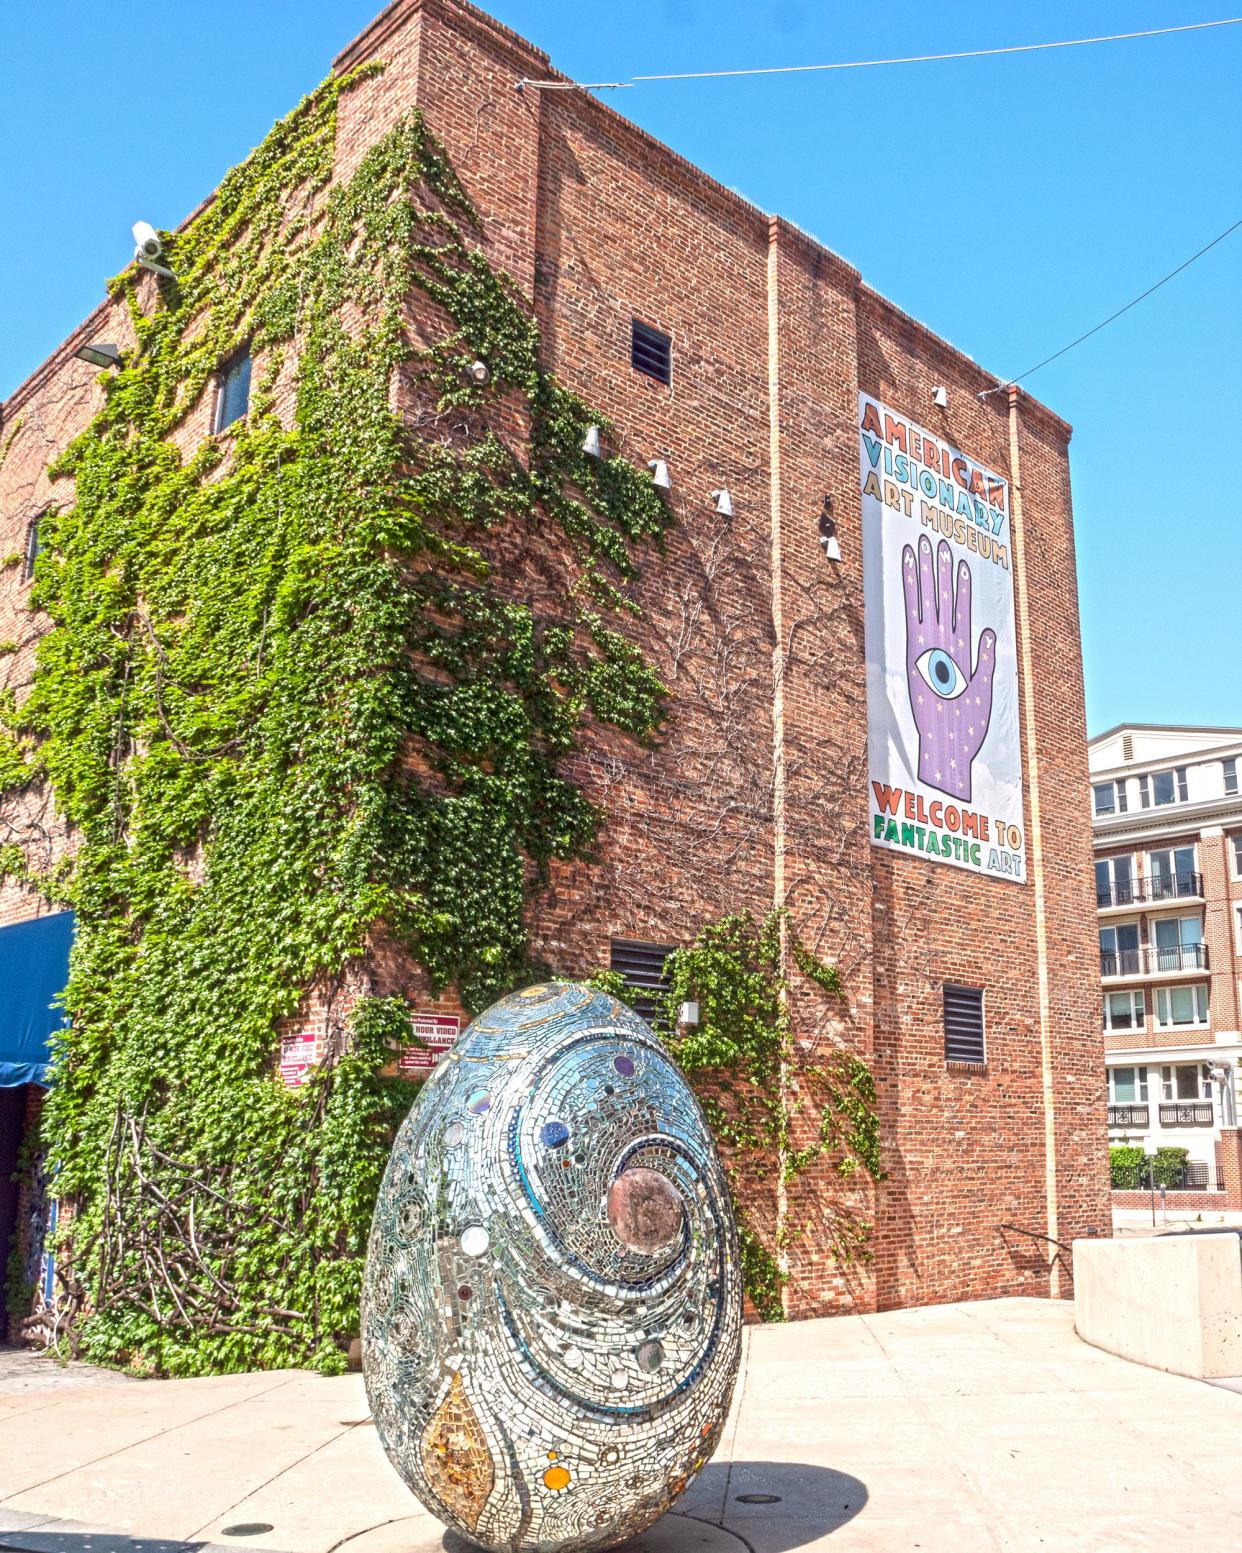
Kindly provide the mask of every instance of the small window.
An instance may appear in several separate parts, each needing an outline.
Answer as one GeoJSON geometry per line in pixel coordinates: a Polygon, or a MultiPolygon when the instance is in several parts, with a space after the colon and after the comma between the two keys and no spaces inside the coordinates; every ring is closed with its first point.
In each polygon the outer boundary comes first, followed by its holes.
{"type": "Polygon", "coordinates": [[[945,1061],[949,1063],[965,1063],[981,1065],[985,1062],[985,1038],[984,1034],[983,989],[947,983],[943,987],[944,1010],[945,1061]]]}
{"type": "Polygon", "coordinates": [[[1235,877],[1242,878],[1242,833],[1238,833],[1233,836],[1234,863],[1234,871],[1235,877]]]}
{"type": "Polygon", "coordinates": [[[231,359],[220,374],[214,431],[219,432],[247,415],[251,372],[251,359],[248,347],[231,359]]]}
{"type": "Polygon", "coordinates": [[[36,560],[42,548],[40,533],[42,518],[42,514],[27,525],[23,567],[23,581],[29,581],[33,578],[36,560]]]}
{"type": "Polygon", "coordinates": [[[1208,989],[1206,985],[1157,988],[1156,1001],[1157,1028],[1200,1027],[1208,1023],[1208,989]]]}
{"type": "Polygon", "coordinates": [[[622,974],[626,984],[627,1000],[639,1015],[649,1022],[657,1021],[669,986],[665,974],[665,962],[676,946],[654,944],[640,941],[612,940],[610,948],[610,969],[622,974]]]}
{"type": "Polygon", "coordinates": [[[1148,1071],[1146,1067],[1117,1067],[1108,1069],[1109,1087],[1109,1098],[1112,1103],[1123,1104],[1145,1103],[1149,1100],[1148,1079],[1148,1071]]]}
{"type": "Polygon", "coordinates": [[[1150,799],[1148,795],[1148,776],[1140,777],[1140,783],[1144,807],[1157,807],[1187,801],[1188,789],[1186,767],[1152,773],[1150,777],[1150,799]]]}
{"type": "Polygon", "coordinates": [[[1146,1012],[1144,994],[1140,991],[1125,990],[1106,993],[1104,1001],[1104,1029],[1111,1031],[1126,1031],[1143,1029],[1146,1012]]]}
{"type": "Polygon", "coordinates": [[[671,385],[671,337],[635,319],[632,323],[632,350],[631,359],[634,369],[652,377],[666,385],[671,385]]]}
{"type": "Polygon", "coordinates": [[[1224,789],[1226,795],[1238,795],[1238,783],[1237,758],[1231,758],[1223,761],[1224,789]]]}
{"type": "Polygon", "coordinates": [[[1097,816],[1106,815],[1114,813],[1116,808],[1115,797],[1115,784],[1110,782],[1095,785],[1093,789],[1094,803],[1094,812],[1097,816]]]}

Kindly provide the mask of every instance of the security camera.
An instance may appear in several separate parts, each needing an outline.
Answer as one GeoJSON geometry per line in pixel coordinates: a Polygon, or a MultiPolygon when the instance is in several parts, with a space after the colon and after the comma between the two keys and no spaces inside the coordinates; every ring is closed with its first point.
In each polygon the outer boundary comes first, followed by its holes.
{"type": "Polygon", "coordinates": [[[159,261],[163,253],[163,244],[155,229],[146,221],[139,221],[133,224],[132,232],[136,246],[135,251],[135,259],[140,266],[156,274],[170,279],[174,278],[172,270],[159,261]]]}
{"type": "Polygon", "coordinates": [[[139,221],[133,224],[132,232],[136,246],[136,255],[150,260],[157,260],[162,256],[163,245],[155,229],[146,221],[139,221]]]}

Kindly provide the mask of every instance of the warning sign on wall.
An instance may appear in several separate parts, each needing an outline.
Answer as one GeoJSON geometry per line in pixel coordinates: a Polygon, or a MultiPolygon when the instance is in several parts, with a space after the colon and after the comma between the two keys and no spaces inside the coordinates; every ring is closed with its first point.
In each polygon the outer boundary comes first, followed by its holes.
{"type": "Polygon", "coordinates": [[[414,1011],[410,1017],[416,1037],[426,1045],[405,1047],[400,1055],[399,1068],[401,1073],[417,1077],[424,1076],[433,1070],[443,1055],[455,1042],[460,1032],[460,1016],[414,1011]]]}
{"type": "Polygon", "coordinates": [[[311,1069],[320,1059],[319,1043],[314,1035],[302,1032],[281,1037],[280,1076],[286,1087],[295,1088],[304,1083],[311,1069]]]}

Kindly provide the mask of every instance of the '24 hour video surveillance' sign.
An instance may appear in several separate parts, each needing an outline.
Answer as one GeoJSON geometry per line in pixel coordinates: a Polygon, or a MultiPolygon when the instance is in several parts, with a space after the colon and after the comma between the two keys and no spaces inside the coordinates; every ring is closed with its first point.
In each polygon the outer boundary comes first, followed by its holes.
{"type": "Polygon", "coordinates": [[[1027,882],[1008,482],[942,439],[862,393],[859,408],[869,732],[870,827],[873,844],[1013,882],[1027,882]]]}

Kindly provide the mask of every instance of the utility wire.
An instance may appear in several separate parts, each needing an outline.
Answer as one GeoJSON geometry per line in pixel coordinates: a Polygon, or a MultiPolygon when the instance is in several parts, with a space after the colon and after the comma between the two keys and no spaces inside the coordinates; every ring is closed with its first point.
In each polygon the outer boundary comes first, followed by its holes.
{"type": "Polygon", "coordinates": [[[675,73],[636,75],[625,81],[579,82],[568,80],[542,80],[523,78],[516,83],[518,91],[530,87],[542,90],[607,90],[628,88],[643,82],[694,80],[820,72],[987,57],[1074,47],[1228,27],[1242,23],[1242,17],[1083,38],[934,54],[818,64],[675,73]]]}
{"type": "Polygon", "coordinates": [[[1100,331],[1158,290],[1242,226],[1242,217],[1163,277],[1109,316],[1068,344],[1014,378],[978,393],[980,399],[1005,391],[1059,358],[1100,331]]]}

